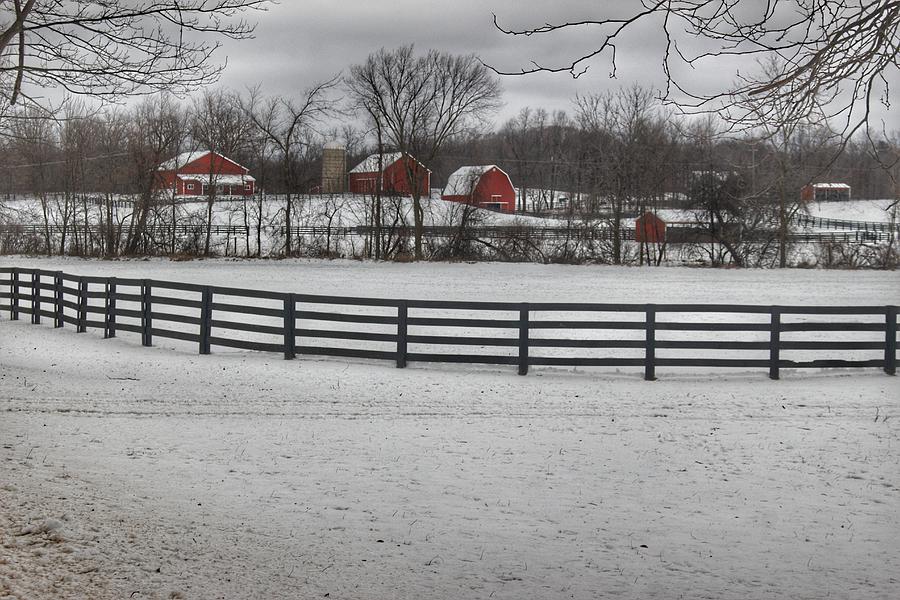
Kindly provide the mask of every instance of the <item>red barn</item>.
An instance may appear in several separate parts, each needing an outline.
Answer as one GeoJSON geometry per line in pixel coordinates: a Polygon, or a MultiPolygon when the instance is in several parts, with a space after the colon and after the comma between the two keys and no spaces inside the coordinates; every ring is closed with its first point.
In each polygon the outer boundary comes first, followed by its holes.
{"type": "Polygon", "coordinates": [[[849,201],[851,198],[851,186],[841,183],[816,183],[804,186],[801,190],[801,200],[805,202],[818,201],[816,202],[831,201],[849,201]]]}
{"type": "Polygon", "coordinates": [[[411,169],[419,183],[420,196],[428,197],[430,193],[430,179],[431,171],[408,154],[398,153],[383,154],[381,159],[382,169],[380,174],[378,168],[380,158],[377,154],[371,155],[349,172],[349,189],[351,193],[360,194],[372,194],[380,187],[381,193],[411,196],[413,187],[407,169],[411,169]]]}
{"type": "Polygon", "coordinates": [[[442,199],[470,204],[476,206],[508,213],[513,213],[515,209],[516,193],[508,174],[495,165],[485,165],[483,166],[464,166],[451,174],[442,195],[442,199]]]}
{"type": "Polygon", "coordinates": [[[157,189],[174,190],[176,195],[185,196],[207,196],[211,184],[216,186],[216,196],[249,196],[255,193],[255,179],[249,175],[249,170],[228,158],[210,151],[199,151],[181,154],[163,163],[157,170],[157,189]]]}

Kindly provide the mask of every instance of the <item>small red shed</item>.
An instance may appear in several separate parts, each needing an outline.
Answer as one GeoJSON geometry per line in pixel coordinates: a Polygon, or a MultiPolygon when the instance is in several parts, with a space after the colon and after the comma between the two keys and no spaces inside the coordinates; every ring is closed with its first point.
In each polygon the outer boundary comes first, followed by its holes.
{"type": "Polygon", "coordinates": [[[430,193],[430,179],[431,171],[408,154],[398,152],[381,155],[381,172],[379,172],[379,154],[373,154],[349,171],[349,189],[351,193],[360,194],[373,194],[378,188],[383,193],[407,196],[412,195],[413,184],[409,175],[408,169],[412,172],[414,177],[418,182],[420,196],[428,197],[430,193]]]}
{"type": "Polygon", "coordinates": [[[513,213],[515,209],[516,193],[508,174],[495,165],[484,165],[480,166],[463,166],[450,175],[442,196],[443,200],[460,202],[506,213],[513,213]]]}
{"type": "Polygon", "coordinates": [[[653,213],[648,211],[636,219],[635,224],[635,240],[639,242],[656,243],[664,243],[666,240],[666,222],[653,213]]]}
{"type": "Polygon", "coordinates": [[[177,196],[207,196],[210,184],[216,186],[216,196],[249,196],[255,194],[255,179],[249,174],[249,170],[229,158],[208,150],[183,153],[161,164],[157,171],[157,189],[174,190],[177,196]]]}

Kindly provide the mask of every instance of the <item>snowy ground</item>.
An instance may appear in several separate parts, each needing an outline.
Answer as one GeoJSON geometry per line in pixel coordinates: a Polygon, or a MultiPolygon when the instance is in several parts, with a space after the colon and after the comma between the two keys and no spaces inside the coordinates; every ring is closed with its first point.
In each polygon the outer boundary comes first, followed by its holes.
{"type": "Polygon", "coordinates": [[[854,200],[847,202],[812,202],[806,205],[810,215],[814,217],[849,220],[876,222],[887,222],[891,220],[891,207],[897,200],[884,199],[882,200],[854,200]]]}
{"type": "MultiPolygon", "coordinates": [[[[643,382],[638,374],[544,369],[522,378],[505,369],[415,365],[400,371],[386,364],[332,359],[283,361],[272,355],[223,351],[207,356],[163,346],[143,349],[131,335],[114,340],[9,321],[2,315],[0,327],[0,597],[30,598],[784,598],[893,598],[900,581],[892,565],[900,564],[899,382],[874,370],[790,373],[775,383],[759,372],[718,374],[671,371],[658,382],[643,382]]],[[[338,262],[205,262],[36,260],[3,257],[3,266],[36,266],[85,274],[117,274],[275,289],[376,296],[607,301],[653,300],[782,303],[896,303],[900,272],[730,271],[512,265],[409,265],[338,262]]]]}
{"type": "MultiPolygon", "coordinates": [[[[890,222],[892,217],[892,206],[897,201],[889,199],[879,199],[877,200],[854,200],[839,202],[810,202],[803,205],[803,213],[813,217],[829,219],[846,220],[870,222],[890,222]]],[[[667,209],[658,211],[660,217],[668,221],[686,221],[691,222],[696,219],[690,211],[667,209]]],[[[809,231],[828,230],[823,228],[808,228],[809,231]]]]}

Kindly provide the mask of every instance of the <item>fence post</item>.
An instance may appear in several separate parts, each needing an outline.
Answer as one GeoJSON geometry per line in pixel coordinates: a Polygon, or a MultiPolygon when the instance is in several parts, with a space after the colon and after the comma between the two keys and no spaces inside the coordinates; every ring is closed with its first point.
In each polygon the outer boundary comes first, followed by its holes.
{"type": "Polygon", "coordinates": [[[296,302],[294,294],[288,293],[284,300],[284,356],[285,360],[291,360],[295,358],[296,354],[296,302]]]}
{"type": "Polygon", "coordinates": [[[212,311],[212,291],[210,287],[206,285],[201,292],[199,344],[199,354],[204,355],[210,354],[210,344],[212,311]]]}
{"type": "Polygon", "coordinates": [[[152,346],[152,330],[151,293],[152,289],[150,280],[142,280],[141,287],[141,316],[142,338],[142,345],[147,346],[152,346]]]}
{"type": "Polygon", "coordinates": [[[770,309],[770,337],[769,378],[777,381],[780,377],[780,344],[781,322],[781,308],[773,305],[770,309]]]}
{"type": "Polygon", "coordinates": [[[896,340],[897,334],[897,306],[888,306],[886,309],[886,329],[885,352],[885,363],[884,370],[887,375],[896,375],[896,358],[897,344],[896,340]]]}
{"type": "Polygon", "coordinates": [[[11,295],[10,319],[14,321],[19,319],[19,267],[13,267],[11,275],[10,289],[11,295]]]}
{"type": "Polygon", "coordinates": [[[655,338],[656,322],[656,309],[654,304],[647,304],[645,310],[645,329],[646,333],[645,350],[645,368],[644,379],[648,381],[652,381],[656,380],[655,371],[655,358],[656,342],[655,338]]]}
{"type": "Polygon", "coordinates": [[[64,326],[63,287],[63,275],[61,271],[57,271],[54,276],[54,328],[61,328],[64,326]]]}
{"type": "Polygon", "coordinates": [[[41,316],[40,312],[41,308],[40,293],[41,276],[39,271],[33,269],[31,279],[31,284],[30,288],[31,292],[31,310],[32,308],[31,321],[32,324],[41,324],[41,316]]]}
{"type": "Polygon", "coordinates": [[[116,314],[117,292],[117,279],[114,277],[108,279],[107,286],[107,301],[105,325],[106,323],[105,338],[116,338],[116,314]]]}
{"type": "Polygon", "coordinates": [[[103,325],[103,336],[105,340],[108,337],[109,325],[109,278],[106,278],[106,282],[104,284],[104,302],[103,325]]]}
{"type": "Polygon", "coordinates": [[[528,371],[529,361],[529,308],[527,303],[524,302],[519,312],[519,345],[518,368],[518,374],[522,376],[527,375],[528,371]]]}
{"type": "Polygon", "coordinates": [[[405,300],[398,303],[397,334],[397,347],[396,368],[405,368],[407,365],[407,341],[408,319],[408,306],[405,300]]]}
{"type": "Polygon", "coordinates": [[[84,333],[87,329],[86,323],[87,313],[87,284],[83,277],[79,277],[78,282],[78,301],[77,320],[76,333],[84,333]]]}

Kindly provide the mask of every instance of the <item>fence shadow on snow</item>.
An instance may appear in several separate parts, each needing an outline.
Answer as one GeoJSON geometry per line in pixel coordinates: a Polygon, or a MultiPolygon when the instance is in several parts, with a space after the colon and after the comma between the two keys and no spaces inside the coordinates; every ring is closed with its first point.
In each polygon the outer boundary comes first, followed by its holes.
{"type": "Polygon", "coordinates": [[[778,306],[703,304],[514,303],[360,298],[276,292],[141,279],[79,276],[40,269],[0,268],[0,311],[14,321],[27,314],[34,325],[50,318],[55,327],[74,326],[78,332],[99,328],[108,339],[123,331],[140,335],[143,345],[152,346],[154,338],[167,338],[196,344],[200,354],[209,354],[213,346],[282,353],[287,360],[306,355],[390,360],[402,368],[410,362],[473,363],[516,366],[522,376],[533,366],[642,368],[646,380],[656,379],[656,367],[720,367],[768,369],[771,379],[778,379],[781,368],[877,367],[894,376],[896,370],[898,306],[778,306]]]}

